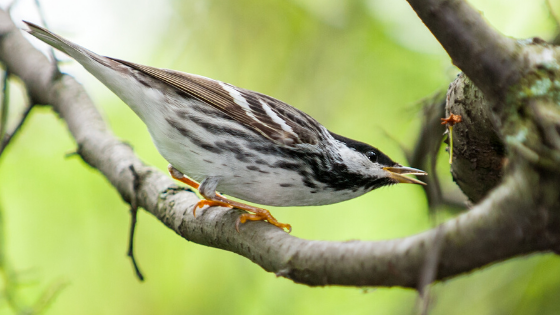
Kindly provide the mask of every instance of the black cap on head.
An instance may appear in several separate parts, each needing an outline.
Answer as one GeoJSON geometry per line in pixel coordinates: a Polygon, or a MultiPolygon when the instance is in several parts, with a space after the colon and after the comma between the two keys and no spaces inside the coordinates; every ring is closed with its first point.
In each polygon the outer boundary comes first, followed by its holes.
{"type": "Polygon", "coordinates": [[[333,138],[341,142],[345,143],[348,147],[353,149],[358,152],[362,153],[369,158],[372,162],[376,162],[382,165],[387,166],[399,166],[401,165],[395,162],[385,154],[376,148],[372,146],[362,142],[347,138],[343,136],[333,133],[329,131],[333,138]]]}

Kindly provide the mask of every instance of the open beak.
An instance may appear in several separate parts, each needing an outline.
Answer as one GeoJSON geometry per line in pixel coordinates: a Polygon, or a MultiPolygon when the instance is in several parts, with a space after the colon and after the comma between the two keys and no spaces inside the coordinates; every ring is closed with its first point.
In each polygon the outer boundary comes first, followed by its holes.
{"type": "Polygon", "coordinates": [[[404,175],[428,175],[427,173],[421,170],[413,168],[400,166],[394,167],[383,167],[384,170],[389,172],[389,176],[400,183],[407,183],[425,185],[427,184],[414,178],[408,177],[404,175]]]}

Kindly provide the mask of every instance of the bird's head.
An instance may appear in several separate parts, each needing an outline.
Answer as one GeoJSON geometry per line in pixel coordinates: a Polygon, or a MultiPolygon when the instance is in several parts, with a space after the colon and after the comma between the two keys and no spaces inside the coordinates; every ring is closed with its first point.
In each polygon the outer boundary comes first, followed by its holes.
{"type": "Polygon", "coordinates": [[[360,174],[363,178],[365,186],[371,186],[371,190],[386,185],[401,183],[406,183],[427,185],[423,182],[405,175],[427,175],[427,173],[421,170],[409,167],[405,167],[395,162],[381,151],[374,147],[365,143],[354,140],[332,133],[334,139],[341,143],[339,151],[340,156],[349,173],[360,174]]]}

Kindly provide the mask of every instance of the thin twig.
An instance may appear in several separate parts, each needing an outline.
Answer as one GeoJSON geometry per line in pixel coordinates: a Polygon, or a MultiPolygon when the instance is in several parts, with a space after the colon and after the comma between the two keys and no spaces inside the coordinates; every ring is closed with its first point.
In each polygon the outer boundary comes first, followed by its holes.
{"type": "Polygon", "coordinates": [[[431,294],[429,285],[437,278],[437,272],[443,246],[444,242],[444,233],[441,224],[437,229],[431,246],[426,255],[424,264],[422,268],[421,276],[418,285],[419,296],[417,304],[419,308],[419,313],[423,315],[427,315],[433,298],[431,294]]]}
{"type": "Polygon", "coordinates": [[[2,98],[2,102],[0,105],[0,139],[4,139],[4,136],[6,132],[9,110],[9,80],[8,82],[9,75],[9,71],[5,70],[3,79],[2,98]]]}
{"type": "Polygon", "coordinates": [[[140,178],[133,165],[130,165],[129,168],[133,175],[133,191],[134,195],[130,201],[130,206],[131,222],[129,236],[129,243],[127,255],[131,260],[136,274],[140,281],[144,281],[144,277],[139,268],[134,255],[134,234],[137,221],[138,208],[136,194],[139,189],[140,183],[140,178]]]}
{"type": "MultiPolygon", "coordinates": [[[[46,20],[45,15],[39,0],[35,0],[35,4],[36,6],[43,26],[48,29],[48,26],[46,20]]],[[[49,50],[52,60],[57,72],[61,72],[58,66],[58,59],[56,58],[54,48],[51,46],[49,46],[49,50]]]]}
{"type": "Polygon", "coordinates": [[[30,114],[32,109],[34,108],[34,104],[30,103],[24,112],[20,120],[12,132],[6,134],[0,144],[0,156],[1,158],[2,154],[7,147],[10,143],[11,141],[22,127],[24,123],[30,114]]]}
{"type": "Polygon", "coordinates": [[[419,137],[412,152],[408,158],[411,166],[417,168],[428,170],[429,175],[427,179],[427,185],[422,187],[425,191],[430,209],[432,209],[440,205],[442,197],[441,187],[435,166],[437,161],[438,153],[441,146],[442,139],[442,135],[444,128],[440,126],[439,121],[442,111],[444,114],[445,102],[445,92],[440,91],[424,101],[422,126],[419,137]]]}
{"type": "Polygon", "coordinates": [[[429,175],[426,179],[427,186],[421,186],[424,190],[428,201],[430,212],[434,212],[439,206],[447,206],[454,209],[464,209],[465,207],[462,201],[452,199],[443,195],[436,166],[440,149],[443,142],[445,127],[441,125],[440,119],[445,113],[446,95],[445,91],[438,91],[433,96],[426,98],[421,101],[423,110],[422,124],[419,136],[413,149],[405,155],[410,166],[427,171],[429,175]]]}

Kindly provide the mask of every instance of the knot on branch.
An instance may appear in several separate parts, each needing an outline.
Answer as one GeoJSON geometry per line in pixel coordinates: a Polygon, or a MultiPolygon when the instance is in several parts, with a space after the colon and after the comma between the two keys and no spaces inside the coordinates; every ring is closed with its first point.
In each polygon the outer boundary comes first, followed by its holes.
{"type": "Polygon", "coordinates": [[[487,109],[491,107],[482,93],[462,72],[450,86],[447,94],[446,115],[455,114],[462,116],[462,122],[454,126],[453,130],[454,136],[453,147],[453,163],[450,168],[454,180],[469,199],[474,202],[480,201],[490,190],[498,185],[502,177],[505,161],[505,147],[497,129],[491,118],[487,109]]]}

